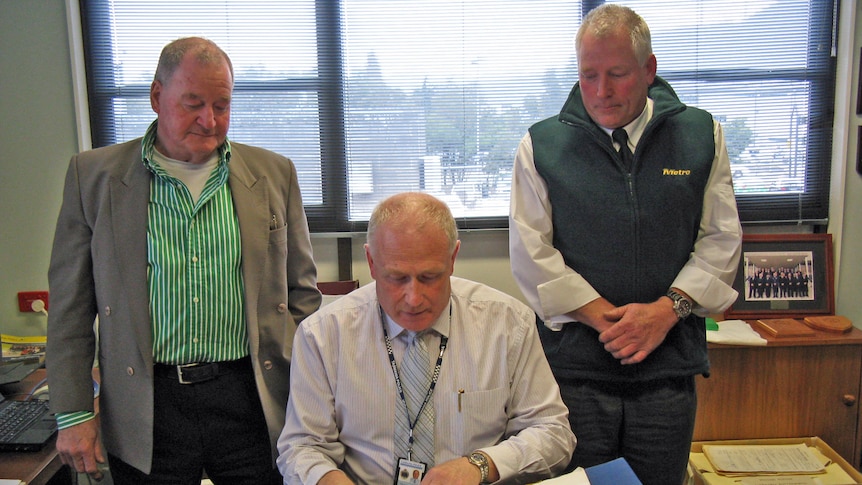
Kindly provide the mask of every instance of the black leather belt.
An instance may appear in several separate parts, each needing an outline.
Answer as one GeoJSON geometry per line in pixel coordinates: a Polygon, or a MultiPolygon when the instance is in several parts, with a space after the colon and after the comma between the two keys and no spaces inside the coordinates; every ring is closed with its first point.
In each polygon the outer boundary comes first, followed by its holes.
{"type": "Polygon", "coordinates": [[[180,384],[194,384],[211,380],[228,373],[239,371],[250,371],[252,367],[250,358],[248,356],[237,360],[208,363],[194,363],[175,365],[156,363],[154,365],[154,375],[158,377],[164,377],[179,380],[180,384]]]}

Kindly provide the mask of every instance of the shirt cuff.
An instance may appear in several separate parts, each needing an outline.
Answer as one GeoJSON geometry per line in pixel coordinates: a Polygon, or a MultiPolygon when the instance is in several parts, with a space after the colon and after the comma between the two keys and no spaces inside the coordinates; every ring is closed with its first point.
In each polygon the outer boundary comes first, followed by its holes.
{"type": "Polygon", "coordinates": [[[723,312],[735,302],[738,295],[737,291],[714,276],[697,268],[686,266],[679,274],[672,285],[688,294],[694,301],[694,312],[702,316],[704,315],[723,312]]]}
{"type": "Polygon", "coordinates": [[[95,418],[95,413],[91,411],[78,411],[80,412],[58,413],[55,416],[59,430],[65,429],[77,425],[95,418]]]}
{"type": "Polygon", "coordinates": [[[558,323],[565,321],[573,321],[564,314],[578,309],[602,296],[579,274],[573,272],[556,279],[539,285],[537,289],[538,296],[541,303],[542,317],[543,321],[554,321],[558,323]]]}

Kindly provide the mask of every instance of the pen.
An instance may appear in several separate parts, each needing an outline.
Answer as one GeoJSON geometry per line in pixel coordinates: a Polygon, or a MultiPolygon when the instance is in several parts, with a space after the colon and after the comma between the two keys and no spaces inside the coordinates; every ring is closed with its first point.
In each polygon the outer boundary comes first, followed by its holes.
{"type": "Polygon", "coordinates": [[[458,390],[458,412],[461,412],[462,408],[461,404],[462,402],[462,397],[464,393],[465,392],[463,388],[458,390]]]}
{"type": "Polygon", "coordinates": [[[275,214],[273,214],[272,217],[271,223],[271,227],[269,227],[273,230],[278,228],[278,224],[277,219],[275,214]]]}

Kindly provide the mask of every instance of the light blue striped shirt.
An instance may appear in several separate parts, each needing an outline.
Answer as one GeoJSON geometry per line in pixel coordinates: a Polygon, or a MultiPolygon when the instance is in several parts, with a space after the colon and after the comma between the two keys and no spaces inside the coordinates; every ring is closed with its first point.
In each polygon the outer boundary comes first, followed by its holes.
{"type": "MultiPolygon", "coordinates": [[[[428,340],[429,366],[437,359],[441,335],[448,339],[437,384],[430,403],[434,408],[435,463],[440,464],[480,449],[492,457],[503,481],[537,482],[564,470],[576,443],[567,418],[568,414],[538,338],[534,312],[518,300],[477,282],[451,277],[451,322],[447,307],[432,327],[428,340]]],[[[277,445],[280,454],[276,461],[286,484],[317,483],[322,476],[338,467],[357,483],[370,484],[391,483],[396,474],[395,415],[401,403],[385,344],[375,282],[356,290],[310,315],[297,329],[291,361],[291,388],[285,425],[277,445]]],[[[406,344],[401,327],[388,318],[386,323],[397,365],[401,364],[406,344]]]]}

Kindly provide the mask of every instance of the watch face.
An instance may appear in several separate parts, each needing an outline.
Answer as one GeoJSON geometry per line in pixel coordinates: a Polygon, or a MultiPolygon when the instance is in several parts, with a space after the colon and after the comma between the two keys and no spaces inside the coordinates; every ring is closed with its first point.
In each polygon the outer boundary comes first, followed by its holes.
{"type": "Polygon", "coordinates": [[[483,465],[487,464],[487,460],[486,460],[484,455],[480,453],[472,453],[470,456],[470,460],[478,465],[483,465]]]}
{"type": "Polygon", "coordinates": [[[675,306],[676,312],[680,318],[685,318],[690,314],[691,310],[691,306],[690,302],[684,299],[679,299],[681,300],[677,300],[675,306]]]}
{"type": "Polygon", "coordinates": [[[690,301],[686,298],[680,294],[673,291],[669,291],[667,295],[669,297],[674,301],[673,309],[677,316],[681,319],[687,318],[691,313],[692,305],[690,301]]]}

